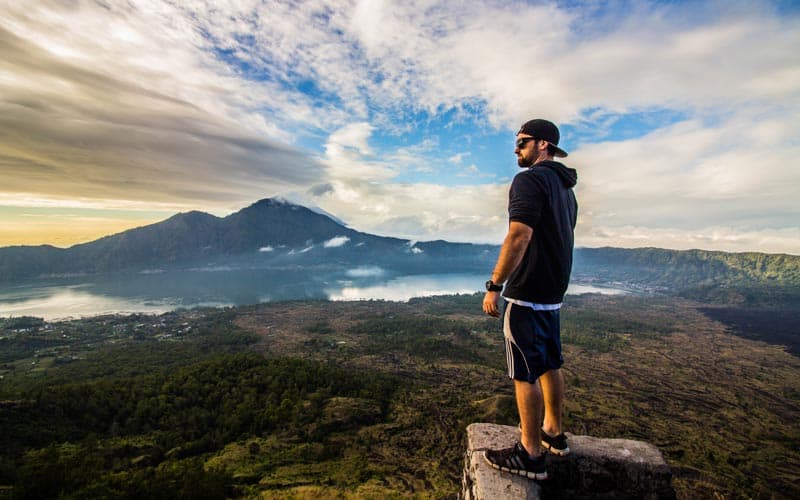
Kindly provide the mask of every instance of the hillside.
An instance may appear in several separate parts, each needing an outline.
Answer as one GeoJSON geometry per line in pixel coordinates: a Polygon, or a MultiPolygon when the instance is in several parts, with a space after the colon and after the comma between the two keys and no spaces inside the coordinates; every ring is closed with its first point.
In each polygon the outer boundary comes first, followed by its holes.
{"type": "Polygon", "coordinates": [[[653,248],[628,249],[610,248],[582,248],[575,251],[573,281],[581,282],[620,283],[633,289],[651,292],[664,292],[702,301],[723,304],[735,303],[762,306],[800,303],[800,256],[783,254],[741,253],[695,250],[682,251],[653,248]]]}
{"type": "Polygon", "coordinates": [[[765,283],[800,286],[800,256],[781,254],[766,254],[753,252],[737,253],[697,250],[679,251],[654,248],[624,249],[604,247],[579,249],[576,253],[576,270],[580,272],[590,268],[596,276],[616,277],[627,282],[679,288],[686,288],[714,284],[765,283]]]}

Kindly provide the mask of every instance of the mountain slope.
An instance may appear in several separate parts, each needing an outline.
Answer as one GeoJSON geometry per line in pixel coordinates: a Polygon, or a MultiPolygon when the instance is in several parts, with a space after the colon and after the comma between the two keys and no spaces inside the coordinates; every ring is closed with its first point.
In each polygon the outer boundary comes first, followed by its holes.
{"type": "Polygon", "coordinates": [[[153,265],[173,263],[211,253],[219,246],[220,218],[205,213],[194,211],[176,215],[160,223],[134,229],[69,248],[65,251],[77,269],[92,272],[102,272],[117,269],[123,269],[133,265],[153,265]]]}
{"type": "Polygon", "coordinates": [[[628,282],[675,288],[695,287],[715,283],[769,283],[796,286],[800,286],[800,256],[782,254],[742,253],[696,250],[679,251],[654,248],[624,249],[606,248],[586,248],[576,251],[575,262],[577,272],[588,272],[597,277],[603,276],[628,282]]]}
{"type": "Polygon", "coordinates": [[[244,253],[269,245],[299,246],[309,241],[326,241],[338,236],[353,238],[361,234],[338,223],[332,219],[301,206],[270,199],[264,199],[223,219],[222,235],[226,251],[233,253],[244,253]]]}
{"type": "Polygon", "coordinates": [[[15,281],[53,275],[107,273],[125,270],[193,267],[225,263],[245,266],[292,265],[312,266],[346,264],[365,264],[385,265],[399,270],[458,269],[475,264],[487,267],[496,254],[493,246],[435,242],[427,246],[396,238],[382,237],[356,231],[341,224],[328,217],[298,205],[275,199],[264,199],[222,219],[202,212],[180,213],[162,222],[130,230],[65,249],[48,246],[0,248],[0,281],[15,281]]]}
{"type": "Polygon", "coordinates": [[[800,303],[800,256],[783,254],[737,253],[697,250],[679,251],[654,248],[626,249],[610,248],[576,249],[573,279],[579,281],[620,282],[628,286],[640,289],[673,293],[689,298],[712,303],[732,303],[775,307],[783,305],[793,306],[800,303]]]}

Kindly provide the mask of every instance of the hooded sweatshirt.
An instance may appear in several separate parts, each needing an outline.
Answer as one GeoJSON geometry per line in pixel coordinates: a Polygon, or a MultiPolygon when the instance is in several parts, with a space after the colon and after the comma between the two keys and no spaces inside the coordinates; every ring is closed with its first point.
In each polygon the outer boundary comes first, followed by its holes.
{"type": "Polygon", "coordinates": [[[555,161],[543,161],[517,174],[511,184],[508,208],[509,220],[525,224],[533,229],[533,235],[522,261],[507,280],[503,294],[507,298],[538,304],[561,304],[568,285],[572,266],[575,228],[578,208],[573,189],[577,181],[577,171],[555,161]]]}

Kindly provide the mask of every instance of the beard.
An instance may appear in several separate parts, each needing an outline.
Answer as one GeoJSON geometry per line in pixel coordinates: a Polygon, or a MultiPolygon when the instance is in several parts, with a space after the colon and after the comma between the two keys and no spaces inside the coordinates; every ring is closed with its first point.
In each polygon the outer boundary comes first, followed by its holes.
{"type": "Polygon", "coordinates": [[[521,156],[519,156],[517,162],[518,162],[518,166],[522,168],[527,168],[532,166],[534,161],[530,158],[524,158],[521,156]]]}

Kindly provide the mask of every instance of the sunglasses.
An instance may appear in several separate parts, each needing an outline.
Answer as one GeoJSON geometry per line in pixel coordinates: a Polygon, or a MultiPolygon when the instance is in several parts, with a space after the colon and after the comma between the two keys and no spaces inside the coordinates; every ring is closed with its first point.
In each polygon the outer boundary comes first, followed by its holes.
{"type": "Polygon", "coordinates": [[[516,140],[516,148],[521,149],[523,149],[529,141],[533,141],[537,140],[533,137],[525,137],[516,140]]]}

